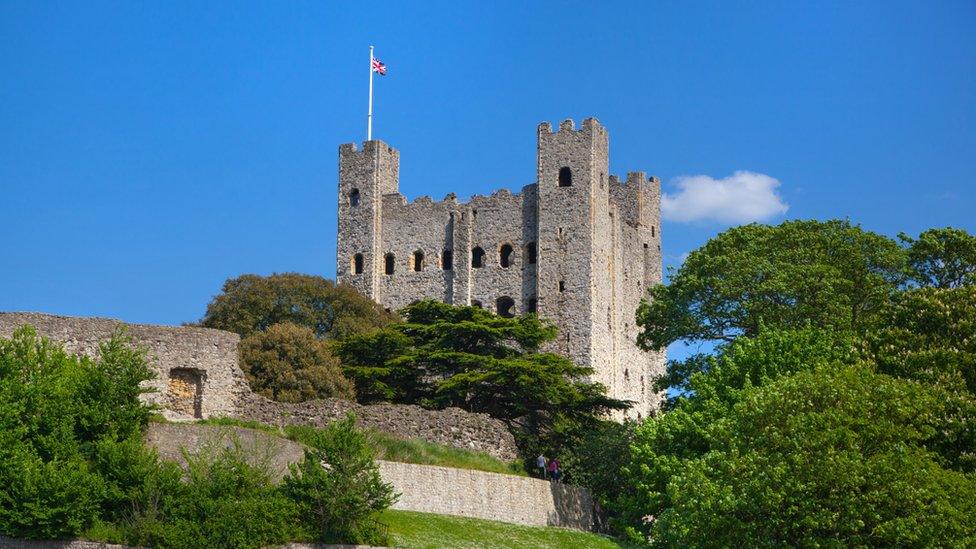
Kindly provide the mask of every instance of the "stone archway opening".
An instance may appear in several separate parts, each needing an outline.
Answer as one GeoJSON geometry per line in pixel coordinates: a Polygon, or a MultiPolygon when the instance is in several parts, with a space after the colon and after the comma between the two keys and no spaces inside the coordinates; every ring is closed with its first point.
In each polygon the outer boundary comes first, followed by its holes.
{"type": "Polygon", "coordinates": [[[187,418],[202,419],[202,394],[204,374],[201,370],[190,368],[172,368],[169,373],[167,393],[168,408],[173,412],[187,418]]]}

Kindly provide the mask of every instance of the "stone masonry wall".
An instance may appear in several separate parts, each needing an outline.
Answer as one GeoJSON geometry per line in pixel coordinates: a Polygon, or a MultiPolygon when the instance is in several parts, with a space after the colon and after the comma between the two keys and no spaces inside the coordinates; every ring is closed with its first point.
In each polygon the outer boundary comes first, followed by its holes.
{"type": "MultiPolygon", "coordinates": [[[[401,496],[394,509],[479,518],[535,526],[557,526],[585,530],[593,528],[592,500],[588,491],[582,488],[533,478],[471,470],[377,460],[380,474],[401,496]]],[[[283,478],[289,464],[299,462],[304,456],[303,447],[298,443],[254,430],[235,427],[187,424],[175,425],[153,424],[147,435],[147,444],[158,451],[161,457],[185,464],[181,448],[193,455],[208,447],[229,447],[238,443],[252,462],[267,464],[277,479],[283,478]]]]}
{"type": "Polygon", "coordinates": [[[251,392],[238,363],[239,335],[214,329],[187,327],[174,327],[124,323],[117,320],[97,318],[82,318],[33,313],[0,313],[0,336],[9,338],[17,328],[26,325],[34,326],[39,335],[64,343],[67,351],[97,357],[100,343],[110,338],[117,329],[123,328],[134,344],[147,350],[150,364],[156,370],[157,378],[145,383],[156,392],[143,395],[146,401],[160,406],[166,419],[177,420],[235,415],[241,397],[251,392]]]}

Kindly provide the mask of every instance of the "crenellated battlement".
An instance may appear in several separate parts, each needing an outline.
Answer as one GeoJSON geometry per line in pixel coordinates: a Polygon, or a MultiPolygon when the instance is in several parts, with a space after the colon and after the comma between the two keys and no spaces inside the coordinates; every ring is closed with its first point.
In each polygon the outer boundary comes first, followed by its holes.
{"type": "Polygon", "coordinates": [[[380,141],[364,141],[361,149],[351,143],[340,146],[338,281],[351,285],[391,310],[425,298],[435,298],[452,304],[482,306],[504,316],[533,312],[556,323],[560,336],[546,348],[594,369],[594,380],[605,384],[613,397],[638,402],[630,417],[645,416],[656,407],[659,398],[650,381],[663,371],[663,353],[646,353],[637,348],[633,316],[646,288],[661,281],[660,228],[660,181],[642,171],[628,172],[625,180],[609,174],[609,135],[596,118],[586,118],[578,125],[571,119],[562,120],[555,131],[549,121],[538,124],[536,179],[516,192],[503,188],[462,201],[452,192],[439,201],[425,195],[409,200],[398,190],[399,151],[380,141]]]}

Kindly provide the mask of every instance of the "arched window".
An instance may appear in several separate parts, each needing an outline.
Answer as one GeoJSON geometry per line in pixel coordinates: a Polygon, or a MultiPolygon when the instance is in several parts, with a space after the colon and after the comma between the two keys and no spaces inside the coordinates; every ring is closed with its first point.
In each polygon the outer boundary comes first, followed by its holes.
{"type": "Polygon", "coordinates": [[[535,264],[537,260],[537,246],[535,242],[531,242],[526,245],[525,248],[526,264],[535,264]]]}
{"type": "Polygon", "coordinates": [[[559,169],[558,180],[558,187],[568,187],[572,185],[572,170],[568,167],[563,167],[559,169]]]}
{"type": "Polygon", "coordinates": [[[484,257],[485,253],[483,249],[479,247],[475,247],[471,253],[471,264],[472,268],[483,268],[484,257]]]}
{"type": "Polygon", "coordinates": [[[511,297],[503,296],[496,299],[496,311],[499,316],[510,318],[515,316],[514,307],[514,301],[511,297]]]}
{"type": "Polygon", "coordinates": [[[392,275],[394,272],[395,262],[394,254],[388,253],[385,257],[385,275],[392,275]]]}
{"type": "Polygon", "coordinates": [[[424,254],[422,250],[418,250],[413,253],[412,260],[413,265],[412,265],[414,272],[420,272],[423,270],[424,254]]]}
{"type": "Polygon", "coordinates": [[[354,274],[362,274],[364,266],[364,257],[362,253],[358,253],[354,255],[353,262],[353,266],[352,264],[354,274]]]}
{"type": "Polygon", "coordinates": [[[526,313],[537,313],[537,298],[533,297],[528,299],[526,305],[526,313]]]}
{"type": "Polygon", "coordinates": [[[442,254],[441,265],[443,270],[452,270],[453,266],[453,252],[450,250],[444,250],[442,254]]]}
{"type": "Polygon", "coordinates": [[[508,268],[511,264],[512,258],[513,248],[510,244],[505,244],[500,248],[499,257],[499,262],[500,266],[504,268],[508,268]]]}
{"type": "Polygon", "coordinates": [[[359,205],[360,201],[360,192],[357,188],[353,188],[349,193],[349,206],[355,207],[359,205]]]}

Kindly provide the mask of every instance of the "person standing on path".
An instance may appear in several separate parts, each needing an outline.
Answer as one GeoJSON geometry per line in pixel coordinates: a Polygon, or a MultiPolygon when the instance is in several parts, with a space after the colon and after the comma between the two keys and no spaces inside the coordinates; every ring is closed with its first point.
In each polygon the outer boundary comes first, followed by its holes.
{"type": "Polygon", "coordinates": [[[547,478],[546,472],[546,468],[548,464],[547,458],[541,453],[537,458],[537,467],[539,470],[542,480],[547,478]]]}
{"type": "Polygon", "coordinates": [[[559,482],[560,471],[559,468],[559,463],[557,458],[553,458],[553,459],[549,461],[548,468],[550,479],[554,482],[559,482]]]}

